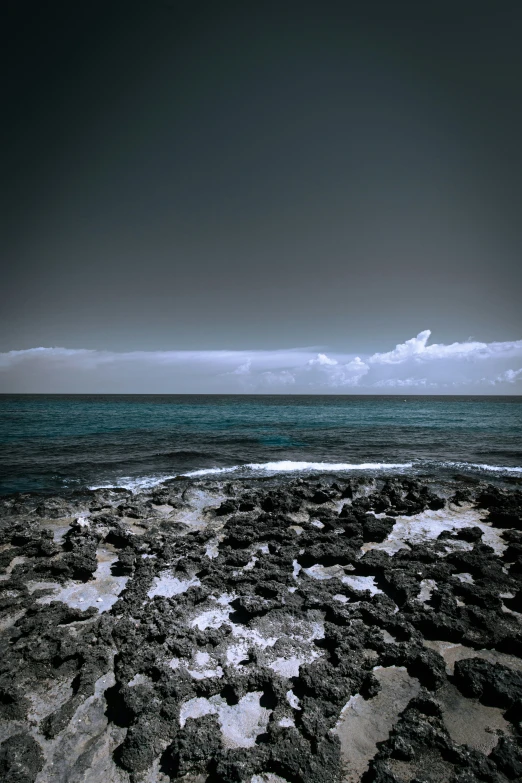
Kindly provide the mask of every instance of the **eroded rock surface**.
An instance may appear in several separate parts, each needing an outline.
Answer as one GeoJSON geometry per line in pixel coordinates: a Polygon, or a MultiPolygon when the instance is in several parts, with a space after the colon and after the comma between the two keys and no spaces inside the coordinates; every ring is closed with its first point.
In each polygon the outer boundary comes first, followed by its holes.
{"type": "Polygon", "coordinates": [[[504,783],[522,779],[522,494],[516,487],[456,485],[437,489],[410,478],[386,477],[368,481],[329,477],[234,482],[176,480],[136,496],[125,490],[97,490],[65,498],[13,497],[0,501],[0,778],[11,783],[182,783],[317,783],[346,782],[504,783]]]}

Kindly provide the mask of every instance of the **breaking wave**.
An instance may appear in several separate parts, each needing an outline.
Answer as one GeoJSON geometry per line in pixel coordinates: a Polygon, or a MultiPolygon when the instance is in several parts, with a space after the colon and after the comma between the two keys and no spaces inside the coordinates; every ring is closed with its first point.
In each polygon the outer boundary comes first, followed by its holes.
{"type": "Polygon", "coordinates": [[[440,463],[442,467],[454,468],[469,470],[469,469],[494,473],[502,474],[522,475],[522,467],[516,466],[499,466],[480,463],[454,462],[448,462],[440,463]]]}
{"type": "Polygon", "coordinates": [[[169,480],[178,477],[175,475],[165,475],[161,476],[127,477],[118,478],[114,482],[92,485],[87,486],[89,490],[110,489],[126,489],[136,494],[153,488],[169,480]]]}
{"type": "Polygon", "coordinates": [[[314,462],[283,460],[274,462],[258,463],[252,463],[220,468],[210,468],[193,471],[182,474],[187,477],[196,477],[215,474],[228,473],[244,470],[254,472],[259,471],[273,473],[283,473],[299,471],[312,471],[328,472],[332,471],[369,470],[404,469],[413,467],[413,462],[403,463],[363,463],[357,464],[345,463],[314,462]]]}
{"type": "Polygon", "coordinates": [[[397,463],[377,462],[353,463],[344,463],[282,460],[262,463],[251,463],[222,467],[205,468],[182,473],[119,478],[110,483],[97,484],[89,486],[90,490],[120,488],[130,490],[133,494],[149,490],[163,483],[178,478],[191,478],[218,477],[233,473],[239,478],[260,474],[268,475],[289,474],[296,472],[309,473],[325,472],[390,471],[420,470],[425,471],[430,469],[436,471],[458,470],[474,473],[494,474],[498,476],[522,476],[522,466],[502,466],[483,463],[473,463],[453,461],[417,461],[397,463]]]}

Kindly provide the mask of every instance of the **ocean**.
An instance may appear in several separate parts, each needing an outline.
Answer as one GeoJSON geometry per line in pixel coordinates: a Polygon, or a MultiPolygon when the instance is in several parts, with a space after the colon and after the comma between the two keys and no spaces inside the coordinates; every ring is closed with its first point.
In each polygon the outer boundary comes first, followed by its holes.
{"type": "Polygon", "coordinates": [[[434,476],[462,474],[484,479],[522,477],[522,397],[407,396],[178,395],[0,395],[0,494],[31,492],[62,494],[79,489],[116,485],[138,491],[180,475],[234,478],[343,471],[347,475],[398,473],[434,476]]]}

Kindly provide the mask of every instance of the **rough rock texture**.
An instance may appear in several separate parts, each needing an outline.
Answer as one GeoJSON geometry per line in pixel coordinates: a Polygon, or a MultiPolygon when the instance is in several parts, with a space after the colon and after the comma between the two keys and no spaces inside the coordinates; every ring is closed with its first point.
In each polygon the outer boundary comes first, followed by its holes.
{"type": "Polygon", "coordinates": [[[9,783],[166,783],[176,781],[191,783],[329,783],[336,781],[495,783],[522,779],[522,492],[494,485],[434,487],[404,476],[362,481],[339,477],[234,482],[176,480],[136,496],[125,490],[97,490],[54,499],[20,495],[0,500],[0,779],[9,783]],[[481,731],[496,731],[494,742],[458,744],[458,716],[467,713],[481,731]],[[342,726],[366,732],[356,758],[342,726]],[[452,672],[442,654],[454,647],[461,652],[452,672]]]}

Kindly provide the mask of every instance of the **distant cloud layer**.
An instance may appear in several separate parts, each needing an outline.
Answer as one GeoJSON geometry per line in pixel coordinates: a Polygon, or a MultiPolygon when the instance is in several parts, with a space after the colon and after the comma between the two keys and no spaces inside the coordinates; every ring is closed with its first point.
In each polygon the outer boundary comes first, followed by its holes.
{"type": "Polygon", "coordinates": [[[522,394],[522,340],[486,343],[474,341],[448,344],[428,343],[431,332],[426,330],[389,350],[368,355],[348,355],[307,348],[267,351],[138,351],[121,353],[83,349],[38,348],[0,353],[0,390],[4,392],[165,393],[500,393],[522,394]]]}

